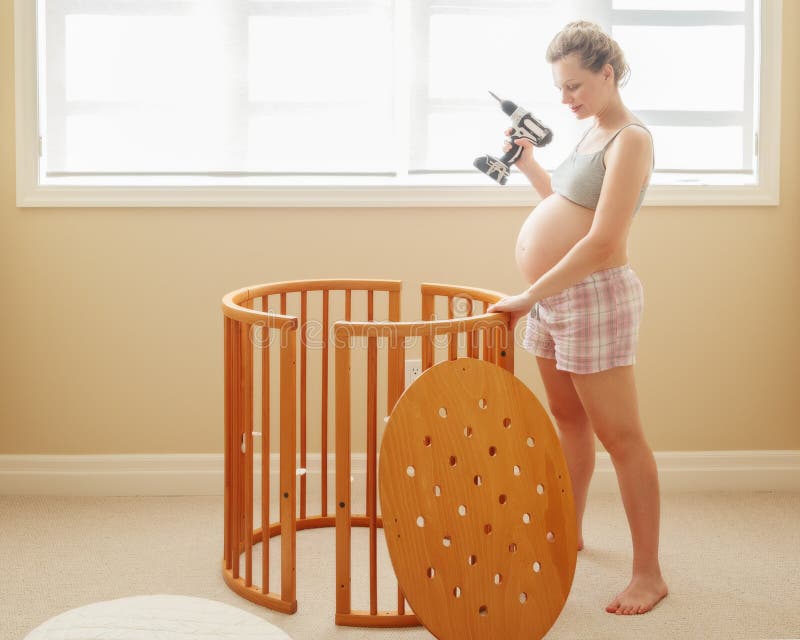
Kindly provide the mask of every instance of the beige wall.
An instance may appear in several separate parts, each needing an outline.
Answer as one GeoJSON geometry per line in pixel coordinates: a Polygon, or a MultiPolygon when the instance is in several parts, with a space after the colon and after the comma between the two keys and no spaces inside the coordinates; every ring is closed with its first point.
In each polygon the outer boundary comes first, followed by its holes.
{"type": "MultiPolygon", "coordinates": [[[[418,313],[417,288],[421,281],[446,282],[516,292],[525,286],[513,263],[512,246],[527,211],[523,208],[437,209],[17,209],[15,204],[12,0],[0,0],[0,437],[0,453],[35,454],[220,452],[222,448],[222,326],[219,300],[226,291],[254,283],[313,277],[373,277],[402,279],[405,285],[403,305],[407,319],[418,313]]],[[[653,448],[665,450],[800,449],[797,402],[800,373],[800,233],[799,150],[800,47],[794,35],[800,26],[800,2],[785,2],[784,25],[781,206],[775,207],[709,208],[644,208],[632,232],[631,262],[645,284],[647,305],[637,368],[642,412],[653,448]]],[[[517,375],[543,397],[531,356],[517,350],[517,375]]]]}

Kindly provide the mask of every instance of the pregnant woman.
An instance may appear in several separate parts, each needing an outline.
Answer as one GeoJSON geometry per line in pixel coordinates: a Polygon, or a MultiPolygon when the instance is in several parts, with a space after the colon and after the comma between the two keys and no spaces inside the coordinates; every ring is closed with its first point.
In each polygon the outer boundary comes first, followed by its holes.
{"type": "Polygon", "coordinates": [[[669,592],[661,573],[658,555],[660,507],[657,467],[640,421],[633,367],[644,298],[641,283],[627,263],[627,242],[630,227],[643,199],[654,164],[651,134],[622,103],[618,87],[629,71],[618,44],[593,23],[577,22],[568,24],[551,42],[546,55],[562,100],[579,120],[591,119],[593,125],[551,177],[536,161],[529,140],[515,142],[525,148],[516,165],[528,178],[543,199],[523,224],[516,245],[516,264],[531,286],[519,295],[506,298],[489,307],[488,312],[507,312],[512,329],[521,317],[528,315],[524,347],[535,354],[568,464],[575,497],[579,548],[583,547],[582,520],[595,460],[595,433],[610,455],[617,477],[632,537],[633,563],[631,583],[605,607],[610,614],[645,614],[669,592]]]}

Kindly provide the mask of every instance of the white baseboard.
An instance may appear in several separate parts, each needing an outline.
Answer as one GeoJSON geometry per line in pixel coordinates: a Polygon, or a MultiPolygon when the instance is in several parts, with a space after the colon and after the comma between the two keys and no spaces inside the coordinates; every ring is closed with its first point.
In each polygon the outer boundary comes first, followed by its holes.
{"type": "MultiPolygon", "coordinates": [[[[0,495],[110,496],[223,495],[223,454],[165,454],[156,455],[0,455],[0,495]]],[[[723,491],[800,491],[800,451],[788,450],[750,451],[655,452],[662,492],[723,491]]],[[[598,452],[591,493],[610,493],[618,491],[614,470],[607,452],[598,452]]],[[[366,472],[366,454],[353,454],[351,464],[353,479],[363,485],[366,472]]],[[[321,454],[308,454],[307,466],[310,480],[321,473],[321,454]]],[[[277,456],[273,455],[271,472],[277,477],[277,456]]],[[[334,475],[334,457],[330,455],[328,473],[334,475]]],[[[255,465],[257,471],[261,466],[257,458],[255,465]]]]}
{"type": "MultiPolygon", "coordinates": [[[[752,451],[695,451],[683,452],[677,451],[655,452],[661,490],[667,492],[729,491],[761,491],[794,492],[800,491],[800,450],[756,450],[752,451]]],[[[595,472],[590,490],[605,493],[618,491],[616,476],[609,454],[598,452],[595,472]]]]}

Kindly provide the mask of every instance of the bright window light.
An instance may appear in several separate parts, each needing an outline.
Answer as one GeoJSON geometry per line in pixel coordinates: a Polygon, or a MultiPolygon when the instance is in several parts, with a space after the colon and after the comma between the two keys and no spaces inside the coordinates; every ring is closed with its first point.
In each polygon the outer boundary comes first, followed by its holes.
{"type": "Polygon", "coordinates": [[[627,106],[635,110],[656,109],[660,110],[713,111],[744,110],[745,31],[743,25],[728,26],[702,26],[680,27],[652,26],[615,26],[613,35],[635,67],[623,91],[627,106]]]}
{"type": "Polygon", "coordinates": [[[621,0],[613,0],[613,9],[622,10],[645,10],[668,11],[727,11],[740,12],[745,11],[746,0],[621,0]]]}
{"type": "Polygon", "coordinates": [[[668,126],[651,126],[656,154],[656,166],[673,171],[690,170],[702,171],[717,170],[735,171],[741,167],[743,162],[742,131],[741,127],[690,127],[668,126]],[[707,152],[687,157],[686,148],[704,148],[707,152]]]}
{"type": "MultiPolygon", "coordinates": [[[[184,185],[236,185],[335,186],[339,184],[386,187],[487,185],[486,178],[471,165],[482,154],[500,155],[508,119],[488,93],[493,92],[529,109],[555,132],[552,143],[536,153],[544,167],[551,170],[569,153],[590,122],[576,120],[563,105],[544,55],[550,39],[565,23],[579,18],[597,22],[621,44],[631,67],[631,77],[622,89],[624,101],[651,130],[655,139],[656,184],[685,184],[696,180],[710,185],[756,185],[762,165],[763,75],[771,70],[761,62],[769,43],[763,41],[763,0],[339,0],[33,0],[23,11],[34,36],[35,108],[37,184],[93,186],[184,185]]],[[[510,186],[527,186],[523,178],[514,174],[510,186]]]]}

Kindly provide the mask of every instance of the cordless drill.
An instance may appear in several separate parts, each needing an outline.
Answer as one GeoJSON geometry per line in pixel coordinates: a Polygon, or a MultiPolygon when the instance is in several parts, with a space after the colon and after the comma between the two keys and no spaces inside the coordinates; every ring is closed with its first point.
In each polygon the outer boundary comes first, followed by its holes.
{"type": "Polygon", "coordinates": [[[552,131],[546,127],[523,108],[508,100],[502,100],[490,91],[489,93],[499,102],[504,113],[511,117],[512,123],[512,130],[510,138],[511,148],[499,159],[487,154],[474,160],[473,165],[487,175],[495,180],[501,185],[505,185],[508,179],[510,168],[519,158],[523,151],[522,147],[514,143],[518,139],[528,139],[537,147],[543,147],[551,141],[553,136],[552,131]]]}

